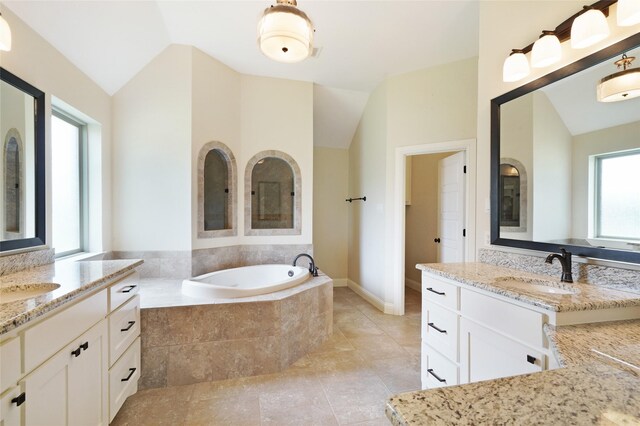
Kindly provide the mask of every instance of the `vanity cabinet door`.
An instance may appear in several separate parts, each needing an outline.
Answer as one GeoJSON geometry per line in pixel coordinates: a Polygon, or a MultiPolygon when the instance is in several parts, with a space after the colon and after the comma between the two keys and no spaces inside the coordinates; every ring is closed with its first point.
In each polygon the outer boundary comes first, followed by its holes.
{"type": "Polygon", "coordinates": [[[84,426],[108,424],[107,400],[108,396],[108,346],[106,321],[103,320],[55,355],[26,377],[23,382],[26,396],[25,409],[25,425],[80,425],[84,426]]]}
{"type": "Polygon", "coordinates": [[[484,327],[466,318],[460,318],[460,383],[468,383],[536,372],[544,370],[546,360],[544,354],[494,331],[484,327]]]}

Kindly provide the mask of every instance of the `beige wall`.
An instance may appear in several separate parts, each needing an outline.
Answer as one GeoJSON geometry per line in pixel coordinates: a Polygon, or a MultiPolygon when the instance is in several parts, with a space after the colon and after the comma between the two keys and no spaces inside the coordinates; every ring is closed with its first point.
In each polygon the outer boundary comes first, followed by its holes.
{"type": "Polygon", "coordinates": [[[47,190],[47,243],[51,242],[51,191],[50,166],[51,162],[50,143],[50,119],[52,98],[54,97],[80,111],[100,125],[97,132],[90,132],[88,140],[90,160],[93,164],[94,178],[90,183],[92,194],[92,209],[89,219],[89,225],[92,229],[92,249],[97,251],[111,249],[111,220],[110,216],[111,200],[111,97],[38,34],[34,31],[7,8],[1,8],[2,15],[10,24],[13,42],[12,50],[8,52],[0,51],[0,64],[6,69],[32,85],[45,92],[46,138],[47,190]]]}
{"type": "Polygon", "coordinates": [[[599,43],[586,49],[572,50],[569,43],[563,43],[563,59],[549,68],[533,69],[531,74],[523,80],[515,83],[503,83],[502,78],[502,67],[504,60],[512,49],[526,46],[537,39],[542,29],[552,28],[582,8],[583,2],[576,0],[542,2],[538,1],[486,1],[480,2],[478,82],[477,155],[477,206],[476,211],[477,225],[476,244],[478,248],[485,246],[485,239],[490,229],[490,213],[485,211],[485,206],[490,194],[490,103],[491,99],[527,83],[631,35],[638,31],[635,27],[618,28],[615,22],[615,4],[611,9],[608,20],[611,31],[610,37],[599,43]]]}
{"type": "Polygon", "coordinates": [[[588,234],[589,188],[589,157],[594,155],[639,148],[638,134],[640,136],[640,121],[579,135],[573,138],[573,221],[572,237],[577,238],[586,238],[588,234]]]}
{"type": "Polygon", "coordinates": [[[191,67],[192,47],[173,45],[167,48],[113,96],[114,128],[113,175],[114,200],[113,219],[113,250],[189,250],[191,246],[191,194],[189,189],[191,182],[191,97],[192,71],[191,67]]]}
{"type": "Polygon", "coordinates": [[[468,139],[475,137],[476,123],[476,78],[477,60],[473,58],[462,61],[392,77],[386,80],[370,97],[349,150],[349,189],[352,196],[367,196],[367,202],[351,207],[349,242],[349,279],[383,303],[391,303],[394,278],[394,226],[401,218],[395,217],[394,200],[395,158],[396,148],[405,146],[468,139]]]}
{"type": "Polygon", "coordinates": [[[533,204],[532,227],[534,241],[546,241],[569,238],[571,231],[571,207],[572,190],[571,177],[572,137],[561,118],[550,101],[543,92],[536,92],[533,97],[533,164],[532,175],[529,179],[530,185],[533,189],[533,196],[528,203],[533,204]]]}
{"type": "Polygon", "coordinates": [[[349,153],[347,149],[315,147],[314,151],[313,226],[313,237],[314,259],[319,267],[339,284],[346,284],[348,273],[348,216],[350,209],[354,203],[348,203],[344,200],[349,197],[348,186],[348,175],[349,153]]]}
{"type": "Polygon", "coordinates": [[[451,153],[417,155],[411,157],[412,164],[411,171],[412,188],[411,193],[411,205],[406,206],[405,233],[405,277],[419,284],[421,280],[421,272],[414,267],[419,263],[432,263],[437,262],[437,244],[433,241],[438,235],[438,191],[439,187],[438,164],[441,159],[451,155],[451,153]]]}

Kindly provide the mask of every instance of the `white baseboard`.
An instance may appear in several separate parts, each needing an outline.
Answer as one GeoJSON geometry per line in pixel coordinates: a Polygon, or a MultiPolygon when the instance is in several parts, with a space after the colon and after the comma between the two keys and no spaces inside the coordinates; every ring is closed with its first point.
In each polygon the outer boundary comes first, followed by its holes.
{"type": "Polygon", "coordinates": [[[357,294],[378,309],[384,313],[388,313],[389,314],[393,313],[393,305],[390,303],[386,303],[382,300],[358,284],[351,280],[347,280],[348,282],[348,287],[357,294]]]}
{"type": "Polygon", "coordinates": [[[333,287],[348,287],[348,279],[346,278],[336,278],[338,279],[333,279],[333,287]]]}
{"type": "Polygon", "coordinates": [[[405,286],[410,288],[416,291],[421,292],[421,283],[411,279],[405,277],[405,286]]]}

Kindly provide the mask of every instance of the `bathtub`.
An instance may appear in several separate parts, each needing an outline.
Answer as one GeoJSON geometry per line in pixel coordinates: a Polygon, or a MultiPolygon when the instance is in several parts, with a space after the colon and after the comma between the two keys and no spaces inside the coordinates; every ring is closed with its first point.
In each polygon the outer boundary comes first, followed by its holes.
{"type": "Polygon", "coordinates": [[[236,298],[254,296],[278,291],[293,287],[306,281],[310,275],[308,269],[289,265],[256,265],[230,269],[209,273],[192,278],[183,280],[181,290],[184,295],[199,298],[236,298]]]}

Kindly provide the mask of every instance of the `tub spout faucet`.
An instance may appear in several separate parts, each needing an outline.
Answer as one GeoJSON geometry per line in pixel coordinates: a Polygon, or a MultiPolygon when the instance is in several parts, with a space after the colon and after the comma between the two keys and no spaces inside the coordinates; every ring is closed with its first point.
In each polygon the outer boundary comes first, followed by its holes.
{"type": "Polygon", "coordinates": [[[563,247],[559,249],[562,254],[553,253],[547,256],[545,263],[552,264],[554,258],[558,259],[562,267],[561,282],[573,283],[571,267],[572,269],[571,253],[566,251],[563,247]]]}
{"type": "Polygon", "coordinates": [[[318,275],[318,270],[316,266],[315,265],[314,259],[309,255],[305,253],[302,253],[298,255],[294,258],[293,265],[295,267],[297,262],[300,257],[307,257],[309,260],[309,272],[310,272],[312,276],[317,277],[318,275]]]}

